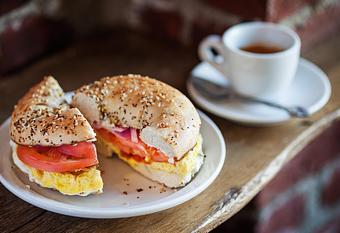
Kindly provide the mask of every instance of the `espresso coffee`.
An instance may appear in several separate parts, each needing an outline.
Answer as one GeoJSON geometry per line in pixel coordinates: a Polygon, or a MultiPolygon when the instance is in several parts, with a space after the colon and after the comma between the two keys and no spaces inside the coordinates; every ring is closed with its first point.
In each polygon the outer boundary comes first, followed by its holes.
{"type": "Polygon", "coordinates": [[[253,53],[267,54],[271,53],[275,53],[283,51],[284,49],[280,47],[271,45],[267,45],[258,43],[259,44],[251,44],[243,47],[239,49],[241,49],[241,50],[253,53]]]}

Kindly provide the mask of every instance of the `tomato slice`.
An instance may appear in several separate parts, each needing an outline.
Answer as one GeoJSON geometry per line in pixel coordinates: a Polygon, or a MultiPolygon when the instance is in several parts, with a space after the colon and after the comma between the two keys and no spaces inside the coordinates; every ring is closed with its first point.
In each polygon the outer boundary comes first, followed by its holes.
{"type": "Polygon", "coordinates": [[[93,143],[85,142],[81,142],[74,145],[63,145],[56,148],[58,151],[64,154],[69,155],[73,157],[82,158],[87,157],[88,154],[94,154],[97,152],[93,143]]]}
{"type": "Polygon", "coordinates": [[[49,149],[50,151],[50,147],[37,145],[33,147],[35,148],[35,149],[40,152],[44,152],[43,153],[48,151],[49,149]]]}
{"type": "Polygon", "coordinates": [[[59,147],[48,147],[42,148],[41,146],[37,147],[33,147],[18,145],[17,149],[17,153],[20,160],[26,164],[34,168],[45,171],[52,172],[66,172],[79,170],[91,166],[98,164],[98,162],[95,148],[93,143],[88,142],[84,142],[90,145],[80,145],[78,154],[74,155],[79,144],[75,146],[72,146],[72,150],[67,147],[63,146],[59,147]],[[85,147],[89,149],[85,154],[85,147]],[[68,153],[63,153],[66,151],[68,153]]]}
{"type": "MultiPolygon", "coordinates": [[[[140,157],[145,158],[146,156],[150,156],[153,161],[160,162],[168,162],[168,158],[166,155],[155,148],[147,145],[139,139],[137,143],[131,141],[130,137],[122,137],[118,134],[114,134],[103,128],[98,128],[96,129],[95,129],[97,134],[98,134],[106,140],[109,141],[119,148],[124,154],[129,155],[136,155],[140,157]]],[[[140,161],[139,159],[136,161],[140,161]]]]}
{"type": "Polygon", "coordinates": [[[151,147],[147,150],[149,150],[149,154],[151,155],[151,159],[154,161],[159,162],[168,162],[168,157],[163,153],[159,152],[156,148],[151,148],[151,147]]]}

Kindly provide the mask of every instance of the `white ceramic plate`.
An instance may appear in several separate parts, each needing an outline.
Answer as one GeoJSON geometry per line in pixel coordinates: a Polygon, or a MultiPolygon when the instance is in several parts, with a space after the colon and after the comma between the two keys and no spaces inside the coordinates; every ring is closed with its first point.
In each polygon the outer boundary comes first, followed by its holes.
{"type": "MultiPolygon", "coordinates": [[[[284,111],[280,110],[260,104],[249,103],[230,101],[213,101],[209,100],[199,93],[192,85],[188,78],[187,87],[188,91],[193,100],[204,109],[219,116],[227,119],[245,124],[256,125],[272,125],[282,123],[289,120],[290,116],[284,111]]],[[[321,109],[328,101],[330,97],[331,91],[330,83],[325,73],[314,64],[302,58],[300,58],[296,74],[294,79],[286,95],[286,99],[281,103],[286,106],[294,106],[298,105],[304,107],[312,114],[321,109]]],[[[217,83],[224,85],[229,85],[229,83],[222,74],[206,62],[202,62],[195,67],[190,74],[193,76],[198,76],[202,78],[209,79],[217,83]]]]}
{"type": "Polygon", "coordinates": [[[149,180],[133,170],[127,165],[116,158],[113,159],[100,157],[100,168],[103,172],[104,188],[104,192],[99,195],[91,195],[86,197],[70,196],[65,196],[53,190],[43,188],[29,181],[26,175],[21,172],[13,164],[11,157],[11,150],[9,144],[9,119],[4,122],[0,128],[0,181],[7,189],[20,198],[38,207],[54,212],[66,215],[91,218],[117,218],[143,215],[160,211],[173,207],[191,199],[203,191],[213,182],[220,172],[223,166],[226,152],[224,139],[220,131],[213,121],[204,114],[200,112],[200,116],[202,121],[201,133],[203,137],[203,149],[206,156],[205,162],[198,174],[187,186],[177,190],[166,188],[159,184],[149,180]],[[125,190],[128,194],[126,195],[122,194],[125,190]],[[138,193],[137,189],[144,189],[138,193]]]}

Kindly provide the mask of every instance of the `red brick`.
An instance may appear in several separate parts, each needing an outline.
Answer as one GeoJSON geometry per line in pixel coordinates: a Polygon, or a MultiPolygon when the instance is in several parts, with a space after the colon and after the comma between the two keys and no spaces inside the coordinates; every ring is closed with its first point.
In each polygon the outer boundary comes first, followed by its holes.
{"type": "Polygon", "coordinates": [[[205,3],[210,5],[216,8],[224,11],[228,13],[234,14],[243,17],[241,18],[246,18],[250,19],[252,18],[265,19],[266,13],[266,6],[267,0],[242,0],[236,1],[216,0],[203,0],[205,3]]]}
{"type": "Polygon", "coordinates": [[[198,46],[202,39],[211,34],[217,34],[222,35],[223,33],[230,25],[223,23],[212,22],[207,20],[200,20],[198,19],[193,22],[191,32],[191,38],[193,46],[198,46]]]}
{"type": "Polygon", "coordinates": [[[328,38],[333,34],[337,33],[340,29],[340,4],[329,7],[320,13],[314,15],[306,22],[302,25],[298,26],[296,29],[302,40],[302,49],[306,49],[310,48],[315,44],[323,41],[328,38]]]}
{"type": "Polygon", "coordinates": [[[300,9],[307,5],[312,5],[319,1],[317,0],[269,0],[267,4],[268,4],[267,7],[266,20],[273,21],[271,22],[276,22],[282,19],[295,13],[300,9]]]}
{"type": "Polygon", "coordinates": [[[151,7],[146,7],[141,10],[141,16],[143,25],[146,29],[149,32],[153,35],[157,35],[163,37],[173,40],[179,40],[181,36],[182,22],[182,18],[178,12],[174,11],[165,11],[160,9],[156,9],[151,7]]]}
{"type": "Polygon", "coordinates": [[[260,205],[264,205],[272,200],[276,195],[281,193],[288,189],[297,182],[305,177],[316,173],[321,170],[324,165],[333,161],[331,160],[337,159],[340,152],[340,146],[339,142],[340,134],[340,121],[337,121],[331,126],[322,133],[302,150],[298,155],[282,168],[282,169],[273,179],[262,191],[258,196],[257,200],[260,205]]]}
{"type": "Polygon", "coordinates": [[[340,215],[337,215],[336,217],[335,215],[333,219],[317,229],[318,230],[314,233],[335,233],[340,232],[340,215]]]}
{"type": "Polygon", "coordinates": [[[298,227],[302,222],[304,218],[305,210],[305,203],[304,196],[300,195],[294,197],[286,203],[278,208],[267,220],[263,222],[259,222],[259,224],[257,227],[257,232],[262,233],[285,232],[283,231],[291,232],[295,232],[298,227]]]}
{"type": "Polygon", "coordinates": [[[338,168],[333,174],[332,176],[324,188],[321,198],[322,198],[322,203],[330,206],[335,204],[340,201],[340,168],[338,168]]]}
{"type": "Polygon", "coordinates": [[[244,0],[236,1],[214,0],[202,0],[206,3],[216,8],[224,10],[226,12],[250,19],[253,18],[261,19],[276,22],[279,20],[291,15],[297,12],[298,10],[307,5],[312,5],[319,1],[317,0],[244,0]]]}
{"type": "Polygon", "coordinates": [[[41,16],[29,16],[22,21],[18,29],[14,29],[11,27],[7,28],[0,36],[0,73],[4,73],[26,64],[41,55],[63,44],[70,38],[71,32],[70,28],[65,24],[61,22],[48,19],[41,16]]]}
{"type": "Polygon", "coordinates": [[[29,1],[27,0],[0,0],[0,16],[11,11],[16,8],[20,7],[21,6],[25,3],[29,1]]]}

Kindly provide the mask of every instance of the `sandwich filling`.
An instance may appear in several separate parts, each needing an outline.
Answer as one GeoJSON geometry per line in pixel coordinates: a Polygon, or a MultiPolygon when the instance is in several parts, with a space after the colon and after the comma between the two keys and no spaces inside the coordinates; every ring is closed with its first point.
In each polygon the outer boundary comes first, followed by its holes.
{"type": "Polygon", "coordinates": [[[103,183],[100,176],[100,171],[95,168],[98,163],[96,149],[94,143],[95,137],[95,133],[86,119],[78,109],[70,107],[67,103],[62,89],[54,78],[50,76],[46,76],[42,81],[34,86],[20,99],[15,107],[11,117],[10,130],[13,160],[20,169],[29,175],[31,181],[34,181],[44,187],[53,188],[64,194],[73,195],[86,195],[90,193],[102,191],[103,183]]]}
{"type": "Polygon", "coordinates": [[[31,146],[17,145],[17,152],[19,159],[28,165],[37,169],[45,171],[54,172],[67,172],[81,170],[88,167],[93,166],[98,164],[96,152],[96,148],[92,142],[81,142],[73,145],[49,146],[31,146]]]}
{"type": "MultiPolygon", "coordinates": [[[[58,157],[50,158],[50,163],[45,170],[40,169],[42,163],[44,167],[46,164],[40,160],[33,162],[27,162],[26,154],[22,154],[22,149],[19,149],[21,146],[11,141],[10,144],[12,148],[12,154],[13,160],[16,165],[20,170],[28,175],[31,182],[34,182],[45,188],[51,188],[56,190],[66,195],[77,195],[86,196],[92,193],[101,193],[103,188],[103,182],[101,178],[100,171],[96,169],[96,165],[85,167],[80,170],[73,170],[61,172],[54,171],[56,167],[58,171],[58,166],[54,166],[54,161],[58,157]],[[54,169],[50,169],[51,166],[54,169]]],[[[29,159],[35,159],[33,157],[29,159]]]]}
{"type": "Polygon", "coordinates": [[[163,153],[159,150],[153,147],[151,147],[144,143],[140,138],[140,134],[138,129],[130,128],[115,127],[110,131],[102,127],[94,126],[97,137],[99,136],[107,141],[112,143],[116,147],[116,151],[120,154],[124,154],[126,156],[131,157],[135,160],[139,162],[149,163],[154,162],[168,162],[172,163],[175,161],[169,159],[168,156],[163,153]]]}
{"type": "Polygon", "coordinates": [[[199,170],[203,163],[204,157],[202,150],[202,138],[200,134],[195,145],[195,146],[179,159],[170,160],[166,155],[155,148],[150,147],[140,140],[138,130],[128,128],[116,128],[110,132],[106,129],[102,128],[95,128],[97,139],[96,143],[98,152],[109,157],[116,155],[122,160],[130,165],[130,166],[153,180],[166,184],[169,187],[177,187],[182,186],[189,182],[192,178],[199,170]],[[131,135],[136,131],[136,137],[131,135]]]}

